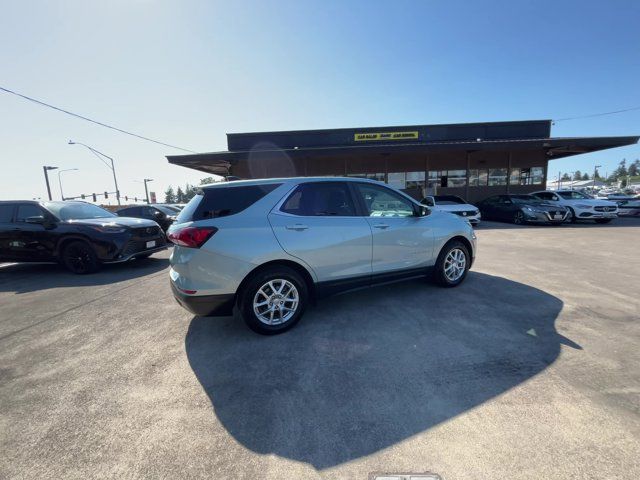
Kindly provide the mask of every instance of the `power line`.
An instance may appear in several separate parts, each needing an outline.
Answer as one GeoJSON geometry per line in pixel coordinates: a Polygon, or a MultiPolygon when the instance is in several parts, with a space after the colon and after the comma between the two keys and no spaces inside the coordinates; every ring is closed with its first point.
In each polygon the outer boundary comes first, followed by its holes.
{"type": "Polygon", "coordinates": [[[69,111],[30,97],[0,86],[0,90],[22,98],[29,101],[58,111],[69,115],[122,133],[147,141],[168,147],[191,153],[197,153],[195,151],[170,144],[134,133],[122,129],[111,125],[106,124],[101,122],[69,111]]]}
{"type": "Polygon", "coordinates": [[[554,123],[563,121],[579,119],[589,118],[621,113],[638,110],[640,110],[640,106],[635,106],[637,107],[633,107],[625,109],[607,112],[592,114],[580,116],[560,118],[561,119],[554,119],[554,123]]]}

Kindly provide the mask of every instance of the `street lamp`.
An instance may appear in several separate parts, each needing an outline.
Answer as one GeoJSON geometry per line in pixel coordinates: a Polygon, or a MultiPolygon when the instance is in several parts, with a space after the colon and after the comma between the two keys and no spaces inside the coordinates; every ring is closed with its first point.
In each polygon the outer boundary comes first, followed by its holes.
{"type": "Polygon", "coordinates": [[[48,173],[49,170],[53,170],[58,169],[58,167],[52,166],[43,166],[43,169],[45,178],[49,201],[53,200],[52,199],[51,191],[49,182],[48,173]]]}
{"type": "Polygon", "coordinates": [[[79,169],[77,168],[73,168],[69,169],[59,170],[58,174],[60,191],[61,197],[63,202],[65,200],[63,192],[62,184],[61,179],[61,173],[71,171],[76,171],[79,169]]]}
{"type": "Polygon", "coordinates": [[[595,187],[596,175],[597,169],[603,167],[600,165],[595,165],[594,170],[592,188],[592,195],[595,191],[595,187]]]}
{"type": "Polygon", "coordinates": [[[81,145],[87,148],[103,162],[106,166],[112,170],[115,187],[118,205],[121,205],[120,200],[120,195],[117,182],[116,175],[113,158],[112,158],[105,154],[83,143],[71,141],[70,139],[68,143],[70,145],[81,145]],[[110,160],[111,165],[104,161],[102,157],[106,158],[110,160]]]}
{"type": "Polygon", "coordinates": [[[146,202],[147,204],[151,203],[149,201],[149,197],[148,192],[147,183],[153,181],[153,179],[146,179],[145,177],[144,182],[145,190],[146,202]]]}

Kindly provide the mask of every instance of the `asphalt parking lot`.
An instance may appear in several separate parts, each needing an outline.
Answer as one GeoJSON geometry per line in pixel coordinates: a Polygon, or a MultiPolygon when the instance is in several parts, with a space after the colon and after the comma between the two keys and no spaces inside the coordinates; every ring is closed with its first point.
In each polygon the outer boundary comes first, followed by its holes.
{"type": "Polygon", "coordinates": [[[257,336],[235,318],[195,318],[176,304],[168,289],[168,253],[126,265],[113,265],[92,276],[74,276],[52,265],[13,265],[0,268],[0,478],[367,478],[370,472],[436,472],[446,479],[479,478],[638,478],[640,474],[640,219],[619,219],[609,225],[568,225],[560,227],[519,227],[487,222],[478,229],[479,254],[468,280],[458,289],[441,289],[421,280],[402,283],[331,297],[309,311],[297,328],[276,337],[257,336]]]}

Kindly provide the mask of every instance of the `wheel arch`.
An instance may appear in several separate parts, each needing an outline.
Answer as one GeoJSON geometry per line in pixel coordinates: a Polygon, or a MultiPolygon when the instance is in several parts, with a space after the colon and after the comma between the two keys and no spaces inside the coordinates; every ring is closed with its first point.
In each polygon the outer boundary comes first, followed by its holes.
{"type": "Polygon", "coordinates": [[[461,235],[457,235],[450,238],[444,243],[439,252],[437,259],[441,255],[445,248],[451,243],[455,241],[459,241],[464,244],[467,249],[473,260],[474,256],[474,251],[473,246],[469,240],[465,236],[461,235]]]}
{"type": "Polygon", "coordinates": [[[55,258],[60,259],[65,247],[70,243],[74,241],[81,241],[87,244],[95,251],[95,247],[93,246],[91,241],[87,238],[81,235],[68,235],[61,238],[58,242],[55,248],[55,258]]]}
{"type": "Polygon", "coordinates": [[[303,278],[308,289],[310,298],[315,301],[315,283],[311,274],[306,267],[295,261],[286,259],[279,259],[267,262],[258,266],[246,274],[236,291],[236,303],[239,299],[240,295],[248,281],[256,274],[264,270],[277,266],[284,266],[292,269],[298,273],[303,278]]]}

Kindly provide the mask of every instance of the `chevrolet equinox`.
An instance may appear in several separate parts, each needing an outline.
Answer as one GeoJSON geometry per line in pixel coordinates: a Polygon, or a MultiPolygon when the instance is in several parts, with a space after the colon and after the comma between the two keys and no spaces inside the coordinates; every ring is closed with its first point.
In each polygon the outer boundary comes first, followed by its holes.
{"type": "Polygon", "coordinates": [[[376,181],[355,178],[308,177],[224,182],[203,187],[183,210],[168,231],[168,237],[175,245],[171,257],[170,277],[173,294],[181,305],[196,315],[230,315],[235,305],[251,330],[264,334],[276,334],[291,328],[300,320],[308,303],[328,294],[378,283],[431,274],[437,283],[445,287],[455,287],[464,280],[474,259],[477,240],[469,223],[461,218],[444,212],[432,211],[405,194],[376,181]]]}

